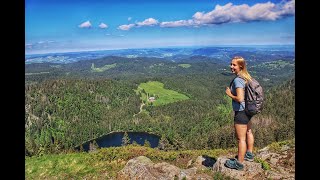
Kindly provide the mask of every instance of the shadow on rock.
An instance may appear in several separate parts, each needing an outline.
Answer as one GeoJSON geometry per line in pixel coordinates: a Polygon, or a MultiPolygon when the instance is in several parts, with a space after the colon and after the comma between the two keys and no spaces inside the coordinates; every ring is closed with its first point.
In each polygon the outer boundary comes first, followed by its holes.
{"type": "Polygon", "coordinates": [[[202,161],[202,165],[208,167],[212,168],[212,167],[216,161],[216,159],[206,155],[204,155],[202,156],[204,160],[202,161]]]}

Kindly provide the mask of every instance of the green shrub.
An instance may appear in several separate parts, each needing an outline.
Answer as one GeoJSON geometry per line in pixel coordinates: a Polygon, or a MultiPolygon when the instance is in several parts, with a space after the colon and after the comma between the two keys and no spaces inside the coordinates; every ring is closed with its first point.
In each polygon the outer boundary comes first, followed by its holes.
{"type": "Polygon", "coordinates": [[[270,170],[271,169],[269,164],[265,161],[259,158],[256,157],[254,158],[255,162],[261,163],[262,168],[265,170],[270,170]]]}

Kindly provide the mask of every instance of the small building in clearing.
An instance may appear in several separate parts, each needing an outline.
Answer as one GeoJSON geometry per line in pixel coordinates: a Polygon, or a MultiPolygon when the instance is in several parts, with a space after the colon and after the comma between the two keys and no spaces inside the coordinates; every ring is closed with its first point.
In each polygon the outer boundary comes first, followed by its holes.
{"type": "Polygon", "coordinates": [[[148,98],[149,102],[154,102],[155,101],[155,97],[150,97],[148,98]]]}

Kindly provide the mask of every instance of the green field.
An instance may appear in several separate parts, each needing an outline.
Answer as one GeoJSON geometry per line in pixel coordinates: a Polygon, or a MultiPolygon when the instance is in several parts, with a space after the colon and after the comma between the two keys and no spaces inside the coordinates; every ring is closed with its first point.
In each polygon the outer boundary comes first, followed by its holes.
{"type": "Polygon", "coordinates": [[[112,68],[116,67],[116,63],[108,65],[106,65],[102,67],[98,68],[95,68],[94,63],[92,63],[91,70],[94,72],[102,72],[112,68]]]}
{"type": "Polygon", "coordinates": [[[182,67],[183,68],[188,68],[192,66],[189,64],[179,64],[178,66],[182,67]]]}
{"type": "Polygon", "coordinates": [[[148,101],[147,97],[151,97],[151,96],[155,97],[155,101],[153,103],[154,106],[158,106],[176,102],[179,101],[189,99],[189,97],[185,95],[172,90],[166,89],[164,88],[164,84],[160,82],[156,81],[150,81],[146,83],[141,83],[136,91],[137,93],[140,92],[141,94],[141,99],[148,104],[152,104],[148,101]]]}

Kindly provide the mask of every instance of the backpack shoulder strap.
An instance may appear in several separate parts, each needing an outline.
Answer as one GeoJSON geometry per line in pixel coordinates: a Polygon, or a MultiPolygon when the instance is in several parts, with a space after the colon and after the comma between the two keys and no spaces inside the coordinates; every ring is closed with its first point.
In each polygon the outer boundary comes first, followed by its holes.
{"type": "MultiPolygon", "coordinates": [[[[242,78],[240,79],[246,80],[244,78],[240,76],[236,76],[235,79],[234,77],[229,86],[230,88],[232,84],[237,77],[242,78]]],[[[247,83],[245,83],[245,86],[247,86],[247,83]]]]}
{"type": "Polygon", "coordinates": [[[231,88],[233,81],[234,83],[235,78],[239,77],[237,76],[235,77],[234,77],[230,83],[229,87],[231,88]]]}

